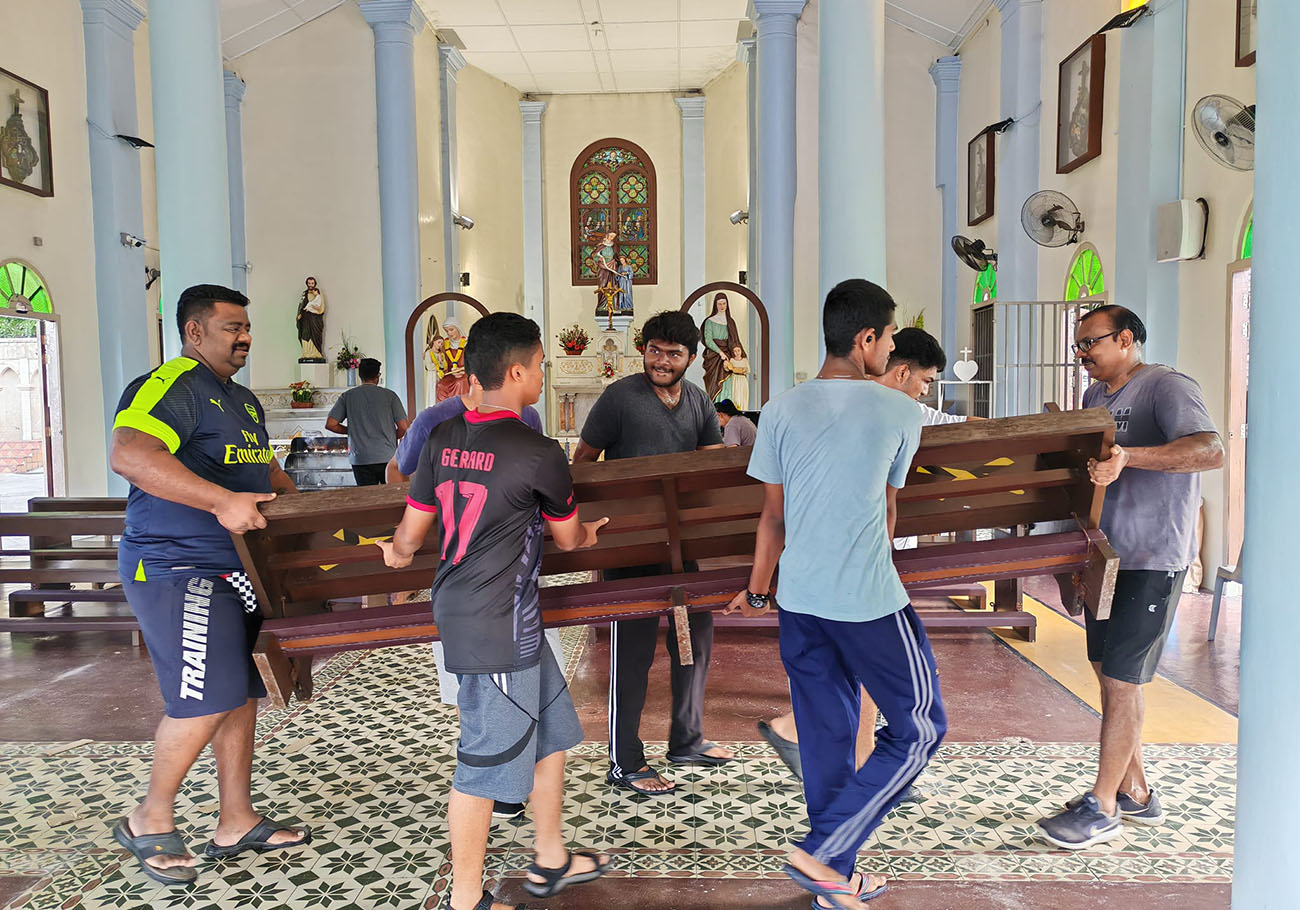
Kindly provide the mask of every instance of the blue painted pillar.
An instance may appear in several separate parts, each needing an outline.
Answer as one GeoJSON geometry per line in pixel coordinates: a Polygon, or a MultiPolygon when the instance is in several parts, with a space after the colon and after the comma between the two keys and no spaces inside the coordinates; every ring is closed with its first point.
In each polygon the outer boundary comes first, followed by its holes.
{"type": "Polygon", "coordinates": [[[936,119],[935,182],[941,193],[942,219],[943,229],[938,253],[941,261],[941,341],[947,354],[949,378],[953,378],[950,366],[958,360],[957,259],[950,246],[950,240],[958,231],[959,146],[958,129],[959,92],[962,61],[959,56],[945,56],[938,59],[929,70],[936,87],[936,119]]]}
{"type": "Polygon", "coordinates": [[[242,149],[242,102],[247,86],[234,72],[224,71],[224,81],[231,245],[232,259],[232,287],[247,294],[246,227],[243,160],[242,149]]]}
{"type": "MultiPolygon", "coordinates": [[[[745,64],[747,80],[746,102],[747,110],[747,160],[748,182],[746,208],[748,212],[748,238],[746,264],[746,285],[761,297],[762,293],[759,284],[758,228],[757,191],[758,169],[756,114],[757,92],[757,41],[750,38],[738,42],[737,59],[745,64]]],[[[758,364],[760,348],[760,321],[753,316],[748,320],[746,346],[751,363],[757,367],[751,370],[749,381],[751,408],[760,405],[761,386],[757,379],[757,370],[766,369],[767,364],[758,364]]]]}
{"type": "MultiPolygon", "coordinates": [[[[456,47],[446,44],[439,44],[440,102],[442,113],[440,132],[441,170],[444,228],[445,292],[461,292],[460,283],[461,261],[459,239],[460,227],[454,224],[454,218],[460,214],[459,195],[457,129],[457,72],[466,65],[466,60],[456,47]]],[[[448,315],[455,315],[455,301],[446,304],[448,315]]]]}
{"type": "MultiPolygon", "coordinates": [[[[1042,0],[995,0],[1001,16],[1000,108],[1002,117],[1017,121],[1000,137],[998,153],[995,203],[998,215],[998,298],[1006,302],[1038,300],[1038,249],[1021,227],[1019,213],[1026,199],[1040,188],[1040,146],[1042,46],[1042,0]]],[[[1033,325],[1027,314],[1015,325],[1000,325],[995,358],[999,364],[1020,361],[1032,356],[1033,325]]],[[[1014,378],[995,390],[995,417],[1037,412],[1042,403],[1033,401],[1036,391],[1030,383],[1015,383],[1014,378]]]]}
{"type": "Polygon", "coordinates": [[[683,285],[679,297],[706,283],[706,253],[705,204],[706,198],[704,116],[706,99],[701,95],[673,98],[681,112],[682,150],[682,267],[683,285]]]}
{"type": "Polygon", "coordinates": [[[1300,652],[1300,623],[1296,622],[1294,581],[1287,569],[1295,559],[1295,516],[1300,513],[1300,487],[1294,476],[1300,433],[1292,399],[1296,340],[1300,335],[1300,309],[1295,306],[1292,235],[1295,211],[1300,204],[1300,173],[1295,166],[1295,150],[1300,140],[1300,108],[1295,103],[1294,45],[1300,37],[1300,3],[1260,4],[1256,71],[1258,106],[1267,113],[1256,132],[1255,207],[1256,235],[1252,282],[1249,423],[1247,450],[1245,547],[1234,884],[1231,905],[1238,910],[1290,910],[1300,905],[1300,844],[1292,834],[1290,822],[1300,811],[1300,784],[1295,759],[1300,750],[1300,727],[1294,722],[1300,687],[1295,655],[1300,652]]]}
{"type": "MultiPolygon", "coordinates": [[[[519,102],[522,120],[522,214],[524,245],[524,315],[536,322],[541,330],[544,350],[552,350],[548,329],[546,306],[545,257],[545,238],[542,137],[541,124],[547,102],[526,100],[519,102]]],[[[546,405],[547,397],[544,393],[536,406],[546,427],[546,405]]]]}
{"type": "Polygon", "coordinates": [[[776,395],[794,385],[794,322],[793,311],[794,277],[794,213],[796,186],[795,98],[796,94],[796,28],[806,0],[752,0],[757,19],[758,41],[758,95],[757,110],[759,239],[763,273],[763,300],[769,310],[772,338],[769,368],[771,395],[776,395]]]}
{"type": "Polygon", "coordinates": [[[1172,0],[1151,7],[1155,12],[1115,35],[1122,36],[1117,142],[1119,159],[1116,204],[1116,257],[1113,272],[1112,301],[1130,308],[1143,318],[1150,332],[1146,355],[1150,361],[1177,365],[1179,268],[1176,263],[1156,263],[1155,225],[1158,206],[1177,200],[1181,194],[1183,118],[1187,0],[1172,0]]]}
{"type": "Polygon", "coordinates": [[[884,59],[884,0],[821,0],[818,10],[819,57],[818,156],[819,260],[819,309],[830,289],[847,278],[865,278],[887,288],[886,251],[883,63],[884,59]]]}
{"type": "Polygon", "coordinates": [[[181,290],[200,283],[224,284],[231,279],[229,176],[218,0],[188,0],[184,3],[155,2],[150,5],[149,33],[161,269],[168,289],[163,301],[163,335],[165,356],[169,358],[179,355],[181,343],[175,328],[176,302],[181,290]]]}
{"type": "MultiPolygon", "coordinates": [[[[145,12],[129,0],[82,0],[87,84],[87,111],[101,389],[106,437],[110,435],[117,402],[127,383],[150,367],[146,328],[148,315],[144,282],[144,250],[122,245],[122,232],[144,237],[139,151],[113,136],[117,134],[139,136],[134,69],[134,32],[145,12]]],[[[109,494],[125,496],[127,484],[109,469],[107,473],[109,494]]]]}
{"type": "Polygon", "coordinates": [[[384,366],[387,387],[397,390],[406,389],[405,359],[407,347],[405,328],[408,317],[421,300],[418,225],[418,185],[414,74],[414,37],[427,23],[415,0],[363,0],[359,5],[374,34],[376,79],[378,178],[381,225],[381,269],[383,286],[384,366]]]}

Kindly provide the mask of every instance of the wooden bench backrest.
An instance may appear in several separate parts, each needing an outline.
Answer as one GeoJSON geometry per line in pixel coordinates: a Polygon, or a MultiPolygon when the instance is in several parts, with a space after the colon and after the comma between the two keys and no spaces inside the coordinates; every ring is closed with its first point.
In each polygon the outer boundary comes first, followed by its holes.
{"type": "MultiPolygon", "coordinates": [[[[1084,527],[1097,528],[1103,493],[1087,479],[1086,460],[1108,452],[1115,425],[1107,411],[1098,409],[925,428],[906,488],[899,493],[899,536],[998,527],[1077,517],[1084,527]]],[[[715,557],[751,557],[763,498],[762,485],[746,474],[750,449],[731,448],[572,466],[576,497],[583,519],[611,517],[595,548],[564,553],[547,542],[542,569],[545,574],[658,564],[680,573],[688,563],[715,557]]],[[[283,616],[318,611],[327,599],[419,589],[429,585],[437,564],[436,535],[432,533],[408,569],[388,571],[372,539],[390,534],[404,511],[406,486],[369,487],[284,496],[262,507],[269,528],[236,538],[236,545],[268,615],[283,616]]]]}

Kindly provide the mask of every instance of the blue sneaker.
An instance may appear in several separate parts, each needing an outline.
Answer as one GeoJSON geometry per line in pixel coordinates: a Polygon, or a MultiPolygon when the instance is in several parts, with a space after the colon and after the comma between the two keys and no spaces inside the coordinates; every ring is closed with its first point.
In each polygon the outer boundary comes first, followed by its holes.
{"type": "Polygon", "coordinates": [[[1118,812],[1113,816],[1106,815],[1095,795],[1090,792],[1083,795],[1076,805],[1054,816],[1041,819],[1038,823],[1040,836],[1049,843],[1060,848],[1073,850],[1084,849],[1120,836],[1123,832],[1122,815],[1118,812]]]}
{"type": "MultiPolygon", "coordinates": [[[[1165,813],[1153,787],[1148,790],[1149,801],[1145,804],[1139,802],[1131,796],[1122,792],[1117,795],[1117,807],[1123,820],[1149,826],[1155,826],[1164,822],[1165,813]]],[[[1064,808],[1072,809],[1079,805],[1084,797],[1080,796],[1066,803],[1064,808]]]]}

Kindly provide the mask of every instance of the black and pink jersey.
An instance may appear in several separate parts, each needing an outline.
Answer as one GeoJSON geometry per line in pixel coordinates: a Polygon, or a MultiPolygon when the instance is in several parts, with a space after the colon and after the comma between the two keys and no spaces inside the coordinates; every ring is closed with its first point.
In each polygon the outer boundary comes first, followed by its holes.
{"type": "Polygon", "coordinates": [[[434,615],[445,649],[447,670],[458,673],[505,673],[530,668],[538,662],[543,642],[537,583],[543,544],[543,518],[561,521],[576,513],[568,462],[558,444],[525,425],[509,410],[485,414],[471,411],[437,425],[425,445],[410,486],[408,504],[415,508],[438,513],[440,560],[431,593],[434,615]]]}

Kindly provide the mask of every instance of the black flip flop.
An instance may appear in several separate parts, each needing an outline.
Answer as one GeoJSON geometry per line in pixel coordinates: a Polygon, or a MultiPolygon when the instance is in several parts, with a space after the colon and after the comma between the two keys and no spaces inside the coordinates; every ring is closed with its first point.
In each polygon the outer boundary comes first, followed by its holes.
{"type": "Polygon", "coordinates": [[[545,880],[540,883],[527,878],[522,886],[531,895],[538,898],[549,898],[571,885],[576,885],[592,881],[604,875],[612,861],[607,859],[603,864],[598,854],[587,851],[569,853],[568,859],[563,867],[554,869],[541,867],[535,862],[529,865],[526,872],[537,875],[545,880]],[[571,867],[574,855],[591,859],[596,868],[587,872],[566,875],[571,867]]]}
{"type": "Polygon", "coordinates": [[[210,841],[205,845],[204,855],[209,858],[230,858],[250,850],[254,850],[260,853],[301,846],[312,842],[311,827],[289,823],[279,823],[265,816],[258,824],[233,845],[223,846],[210,841]],[[303,830],[303,836],[298,840],[282,843],[274,843],[270,840],[277,832],[298,829],[303,830]]]}
{"type": "Polygon", "coordinates": [[[683,755],[676,755],[669,753],[666,757],[670,763],[686,765],[696,765],[714,767],[726,764],[737,759],[737,756],[727,758],[707,755],[707,750],[718,747],[716,743],[705,741],[696,752],[683,755]]]}
{"type": "Polygon", "coordinates": [[[191,886],[196,882],[198,871],[192,866],[174,866],[166,868],[158,868],[146,862],[146,858],[168,856],[190,857],[179,831],[175,830],[160,834],[132,835],[128,819],[123,817],[113,829],[114,838],[120,845],[138,859],[141,870],[151,879],[162,884],[172,886],[191,886]]]}
{"type": "MultiPolygon", "coordinates": [[[[484,890],[479,902],[470,910],[491,910],[492,905],[495,901],[494,895],[490,891],[484,890]]],[[[443,906],[445,910],[454,910],[449,894],[443,906]]],[[[527,910],[527,904],[519,904],[514,906],[514,910],[527,910]]]]}
{"type": "Polygon", "coordinates": [[[635,781],[648,780],[663,780],[657,771],[648,768],[644,770],[619,774],[611,769],[606,775],[607,782],[616,787],[624,788],[638,795],[649,797],[657,797],[666,795],[676,792],[677,788],[676,784],[665,790],[648,790],[635,786],[635,781]]]}
{"type": "Polygon", "coordinates": [[[781,736],[765,721],[761,721],[756,725],[761,736],[769,743],[780,758],[798,780],[803,781],[802,766],[798,743],[788,740],[781,736]]]}

